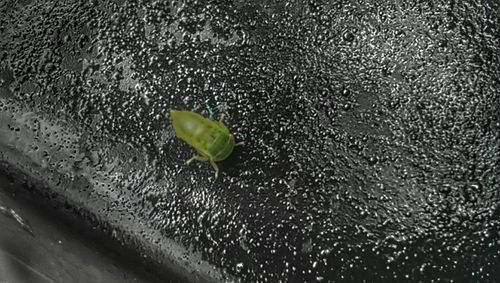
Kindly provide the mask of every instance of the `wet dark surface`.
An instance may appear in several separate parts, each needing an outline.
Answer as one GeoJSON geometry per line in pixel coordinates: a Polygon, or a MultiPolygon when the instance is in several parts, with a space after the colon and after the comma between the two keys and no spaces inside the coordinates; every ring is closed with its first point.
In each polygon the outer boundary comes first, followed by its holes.
{"type": "Polygon", "coordinates": [[[157,277],[143,272],[143,274],[137,273],[139,269],[129,261],[127,269],[123,262],[117,259],[116,253],[108,248],[105,241],[89,241],[92,230],[81,233],[76,232],[69,218],[61,219],[60,215],[54,211],[49,209],[40,202],[31,198],[27,192],[28,188],[6,176],[0,175],[0,225],[1,229],[0,238],[0,282],[15,283],[93,282],[100,283],[114,282],[121,283],[160,282],[157,277]]]}
{"type": "Polygon", "coordinates": [[[248,1],[102,2],[2,1],[0,7],[0,160],[3,166],[24,174],[48,203],[68,205],[77,216],[154,263],[156,270],[176,273],[190,281],[311,282],[500,282],[499,188],[500,184],[500,6],[494,1],[430,1],[408,4],[403,1],[370,1],[292,2],[248,1]],[[228,126],[245,145],[220,164],[221,176],[215,180],[210,166],[198,162],[187,168],[182,162],[194,152],[173,135],[168,116],[170,108],[193,110],[214,118],[224,112],[228,126]]]}

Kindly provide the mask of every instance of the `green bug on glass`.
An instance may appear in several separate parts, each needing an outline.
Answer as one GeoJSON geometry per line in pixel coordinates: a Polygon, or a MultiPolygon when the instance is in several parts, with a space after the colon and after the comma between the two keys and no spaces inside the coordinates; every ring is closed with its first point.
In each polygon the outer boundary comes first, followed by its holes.
{"type": "Polygon", "coordinates": [[[220,161],[226,159],[232,152],[235,146],[243,145],[243,142],[235,143],[234,137],[228,129],[223,123],[224,116],[223,114],[218,122],[204,117],[197,113],[189,111],[171,110],[171,117],[176,136],[184,141],[188,144],[196,149],[198,153],[184,163],[189,164],[194,160],[210,162],[215,171],[215,176],[217,179],[219,170],[216,161],[220,161]]]}

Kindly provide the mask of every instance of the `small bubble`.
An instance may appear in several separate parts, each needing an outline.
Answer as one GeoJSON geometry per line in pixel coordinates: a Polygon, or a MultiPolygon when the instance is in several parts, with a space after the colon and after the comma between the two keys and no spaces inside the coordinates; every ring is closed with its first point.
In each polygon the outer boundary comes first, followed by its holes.
{"type": "Polygon", "coordinates": [[[244,264],[241,262],[239,263],[237,263],[236,266],[236,272],[240,273],[243,269],[244,268],[244,264]]]}
{"type": "Polygon", "coordinates": [[[345,31],[343,35],[343,39],[348,42],[350,42],[354,41],[355,37],[354,34],[350,31],[345,31]]]}

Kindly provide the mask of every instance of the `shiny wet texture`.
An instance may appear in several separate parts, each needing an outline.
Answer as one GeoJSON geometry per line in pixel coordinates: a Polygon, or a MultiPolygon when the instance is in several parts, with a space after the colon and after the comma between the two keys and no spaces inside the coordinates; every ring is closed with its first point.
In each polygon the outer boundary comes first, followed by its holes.
{"type": "Polygon", "coordinates": [[[0,3],[0,161],[49,186],[46,197],[55,203],[63,200],[100,227],[112,227],[111,237],[134,248],[164,268],[198,281],[238,278],[244,281],[329,282],[500,282],[499,265],[500,94],[499,5],[488,1],[422,1],[416,5],[399,1],[351,1],[291,1],[287,4],[268,1],[179,1],[169,5],[161,1],[152,2],[116,1],[106,4],[99,2],[24,1],[21,5],[7,0],[0,3]],[[210,167],[199,164],[187,167],[182,163],[193,153],[173,135],[168,116],[170,108],[217,114],[227,113],[227,125],[245,145],[220,164],[221,176],[215,181],[210,167]]]}
{"type": "Polygon", "coordinates": [[[31,198],[25,198],[21,195],[29,196],[24,191],[30,189],[0,174],[0,211],[8,210],[10,215],[15,215],[15,217],[3,217],[0,213],[0,282],[13,283],[57,283],[61,282],[84,283],[90,282],[97,283],[144,283],[161,282],[154,276],[135,273],[138,269],[133,262],[128,262],[124,267],[123,262],[116,261],[116,254],[108,248],[105,241],[91,240],[87,237],[92,231],[74,233],[68,218],[63,220],[53,211],[42,211],[38,204],[31,198]]]}

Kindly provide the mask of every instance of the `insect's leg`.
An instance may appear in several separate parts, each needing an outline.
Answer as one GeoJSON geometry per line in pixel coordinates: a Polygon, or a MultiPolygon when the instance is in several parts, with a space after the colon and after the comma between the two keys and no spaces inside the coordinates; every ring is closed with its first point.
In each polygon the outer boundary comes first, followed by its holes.
{"type": "Polygon", "coordinates": [[[219,177],[218,176],[219,169],[217,165],[214,160],[210,159],[209,160],[210,164],[211,164],[215,171],[215,178],[219,177]]]}
{"type": "Polygon", "coordinates": [[[223,123],[225,116],[225,115],[226,114],[222,113],[219,120],[219,123],[224,124],[224,121],[223,123]]]}
{"type": "Polygon", "coordinates": [[[234,145],[236,146],[244,146],[245,144],[245,142],[241,141],[243,142],[239,142],[234,145]]]}
{"type": "Polygon", "coordinates": [[[189,165],[192,161],[196,160],[201,161],[206,161],[209,159],[206,157],[198,155],[194,155],[194,156],[185,162],[185,164],[189,165]]]}

